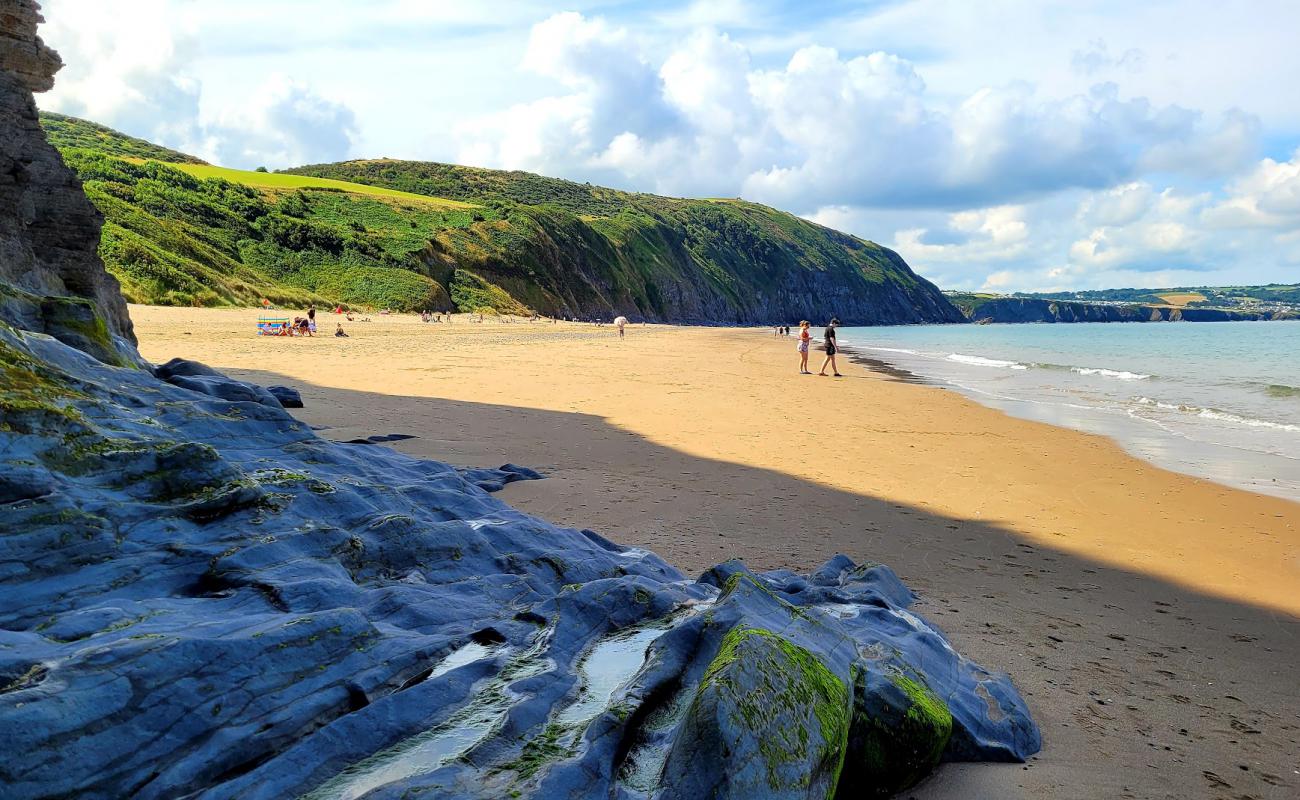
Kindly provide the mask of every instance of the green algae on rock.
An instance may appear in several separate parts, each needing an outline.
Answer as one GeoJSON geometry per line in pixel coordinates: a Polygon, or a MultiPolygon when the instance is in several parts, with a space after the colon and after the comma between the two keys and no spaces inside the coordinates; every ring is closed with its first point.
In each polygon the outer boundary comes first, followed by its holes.
{"type": "Polygon", "coordinates": [[[847,745],[846,763],[837,797],[843,800],[862,797],[886,798],[914,785],[931,772],[939,762],[952,733],[953,718],[946,704],[919,679],[891,670],[882,671],[869,667],[856,673],[854,712],[847,745]]]}
{"type": "Polygon", "coordinates": [[[769,630],[737,626],[725,635],[717,654],[708,667],[669,758],[665,778],[670,785],[689,786],[710,796],[720,796],[807,797],[828,797],[835,791],[844,758],[852,699],[848,686],[808,650],[769,630]]]}

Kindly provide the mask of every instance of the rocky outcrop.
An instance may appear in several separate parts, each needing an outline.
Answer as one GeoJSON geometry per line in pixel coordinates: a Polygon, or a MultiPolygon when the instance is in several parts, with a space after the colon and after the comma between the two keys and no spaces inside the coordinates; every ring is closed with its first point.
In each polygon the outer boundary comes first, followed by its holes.
{"type": "Polygon", "coordinates": [[[57,53],[47,46],[36,33],[38,23],[43,21],[38,4],[35,0],[7,0],[0,10],[0,72],[7,73],[15,78],[30,92],[43,92],[53,87],[55,73],[63,66],[57,53]]]}
{"type": "Polygon", "coordinates": [[[1182,308],[1162,306],[1098,304],[1033,298],[999,297],[974,304],[966,315],[970,321],[980,323],[1132,322],[1184,321],[1189,322],[1256,321],[1273,319],[1274,315],[1267,312],[1240,312],[1221,309],[1197,308],[1182,308]]]}
{"type": "Polygon", "coordinates": [[[324,441],[255,390],[186,361],[150,371],[109,366],[50,337],[0,327],[0,592],[0,739],[7,743],[0,774],[8,798],[163,798],[194,793],[210,798],[393,797],[430,793],[442,797],[788,797],[863,796],[881,773],[901,787],[932,768],[934,751],[953,759],[1018,759],[1038,749],[1038,733],[1011,682],[960,657],[937,629],[906,610],[914,598],[888,569],[835,558],[811,576],[782,571],[756,575],[732,561],[692,581],[651,553],[618,546],[593,532],[556,527],[495,500],[485,490],[538,475],[516,467],[464,471],[375,446],[324,441]],[[951,720],[951,739],[920,738],[910,712],[861,675],[908,675],[936,715],[951,720]]]}
{"type": "MultiPolygon", "coordinates": [[[[1009,678],[987,672],[958,654],[938,630],[909,610],[914,597],[887,568],[836,557],[810,576],[781,571],[758,575],[731,561],[692,581],[653,554],[522,514],[488,494],[511,481],[541,477],[526,468],[465,469],[409,457],[375,443],[399,436],[376,436],[351,444],[324,440],[285,411],[275,395],[184,359],[144,369],[116,319],[98,263],[48,250],[27,216],[0,205],[0,229],[26,259],[0,276],[7,303],[0,334],[0,773],[5,798],[208,798],[584,797],[651,798],[855,797],[912,782],[942,759],[1024,759],[1039,747],[1039,733],[1009,678]],[[887,683],[863,681],[862,675],[908,676],[908,698],[928,715],[920,727],[887,683]],[[74,273],[91,292],[62,295],[74,273]],[[97,324],[81,331],[75,322],[84,310],[97,324]]],[[[95,231],[68,229],[75,244],[95,231]]]]}
{"type": "Polygon", "coordinates": [[[0,280],[0,319],[24,329],[46,332],[104,359],[119,360],[127,358],[113,337],[134,343],[131,324],[116,281],[104,270],[97,254],[101,216],[84,194],[75,176],[65,167],[57,151],[43,137],[31,91],[48,89],[61,62],[40,40],[35,30],[39,16],[37,3],[21,0],[7,3],[0,15],[0,174],[0,280]]]}

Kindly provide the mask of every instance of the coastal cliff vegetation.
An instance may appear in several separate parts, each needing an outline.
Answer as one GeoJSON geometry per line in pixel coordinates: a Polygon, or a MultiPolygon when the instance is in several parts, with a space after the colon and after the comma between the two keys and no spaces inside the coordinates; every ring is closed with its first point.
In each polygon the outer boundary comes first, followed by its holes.
{"type": "Polygon", "coordinates": [[[621,313],[649,321],[751,323],[835,315],[851,323],[953,322],[962,317],[934,286],[915,274],[896,252],[765,206],[737,200],[688,200],[625,192],[530,174],[428,163],[379,160],[308,166],[276,173],[225,169],[76,118],[44,113],[41,124],[106,220],[100,254],[132,302],[169,305],[253,305],[264,297],[281,304],[338,303],[406,311],[425,308],[586,317],[621,313]]]}

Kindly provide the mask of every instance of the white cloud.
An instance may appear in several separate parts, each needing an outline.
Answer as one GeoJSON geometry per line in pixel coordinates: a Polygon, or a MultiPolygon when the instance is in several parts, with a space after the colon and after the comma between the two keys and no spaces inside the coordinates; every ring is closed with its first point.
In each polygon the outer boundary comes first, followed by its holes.
{"type": "Polygon", "coordinates": [[[181,0],[139,0],[126,14],[122,7],[96,0],[56,0],[43,6],[47,23],[40,31],[49,44],[62,53],[66,66],[56,77],[55,89],[40,98],[42,108],[79,116],[230,166],[249,168],[261,165],[275,168],[315,161],[333,161],[348,156],[358,131],[355,116],[348,107],[320,96],[306,84],[273,74],[244,93],[237,102],[203,111],[203,82],[197,78],[194,63],[200,56],[201,8],[181,0]]]}
{"type": "Polygon", "coordinates": [[[41,98],[42,107],[122,127],[142,135],[157,136],[189,127],[198,116],[200,85],[187,67],[197,52],[197,38],[190,20],[167,0],[140,0],[129,15],[113,4],[86,0],[55,0],[42,5],[47,22],[39,31],[44,39],[63,55],[65,66],[56,76],[55,87],[41,98]]]}
{"type": "Polygon", "coordinates": [[[245,166],[256,165],[274,168],[340,160],[348,156],[357,133],[357,123],[354,113],[348,107],[319,96],[308,87],[281,75],[272,76],[241,106],[226,110],[220,117],[198,130],[200,138],[187,144],[187,149],[214,163],[245,166]]]}
{"type": "Polygon", "coordinates": [[[1130,73],[1135,73],[1141,71],[1147,59],[1144,51],[1138,48],[1129,48],[1119,55],[1112,55],[1105,41],[1100,38],[1090,42],[1087,48],[1074,51],[1070,62],[1075,70],[1089,77],[1099,74],[1118,70],[1130,73]]]}
{"type": "Polygon", "coordinates": [[[1229,185],[1227,199],[1204,212],[1203,219],[1206,225],[1217,228],[1266,228],[1300,230],[1300,148],[1284,163],[1268,159],[1261,160],[1254,169],[1229,185]]]}
{"type": "Polygon", "coordinates": [[[1126,225],[1136,220],[1147,212],[1154,200],[1155,194],[1150,184],[1143,181],[1134,181],[1092,194],[1080,206],[1079,215],[1082,220],[1092,225],[1101,226],[1126,225]]]}
{"type": "Polygon", "coordinates": [[[1146,161],[1166,171],[1199,175],[1232,167],[1259,132],[1247,115],[1237,113],[1216,128],[1205,124],[1198,112],[1123,97],[1110,83],[1064,99],[1042,97],[1027,83],[984,88],[958,100],[933,95],[912,63],[885,51],[850,57],[820,45],[800,47],[779,68],[753,69],[749,51],[730,37],[703,28],[675,44],[657,67],[633,34],[604,20],[566,11],[533,26],[522,67],[560,82],[568,91],[467,121],[458,128],[461,154],[488,159],[488,166],[533,169],[677,194],[691,192],[746,197],[802,211],[830,205],[980,207],[1027,199],[1075,187],[1100,188],[1134,178],[1146,161]]]}

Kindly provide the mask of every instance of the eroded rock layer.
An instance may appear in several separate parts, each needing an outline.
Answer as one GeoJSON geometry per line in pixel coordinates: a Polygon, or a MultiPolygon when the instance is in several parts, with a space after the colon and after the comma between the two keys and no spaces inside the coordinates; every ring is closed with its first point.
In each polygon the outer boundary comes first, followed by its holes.
{"type": "Polygon", "coordinates": [[[419,788],[440,796],[794,797],[857,796],[869,784],[901,789],[926,773],[939,758],[1019,759],[1036,750],[1039,734],[1008,678],[987,673],[955,652],[936,629],[906,610],[913,597],[884,566],[857,566],[841,555],[807,578],[786,571],[757,576],[729,562],[692,581],[651,553],[615,545],[593,532],[560,528],[518,512],[487,494],[509,480],[538,477],[521,467],[464,471],[375,445],[331,443],[292,418],[269,393],[182,361],[152,371],[107,365],[55,339],[0,327],[0,444],[2,448],[0,576],[6,601],[0,611],[0,780],[11,797],[397,797],[419,788]],[[944,723],[917,732],[909,704],[916,702],[944,723]]]}

